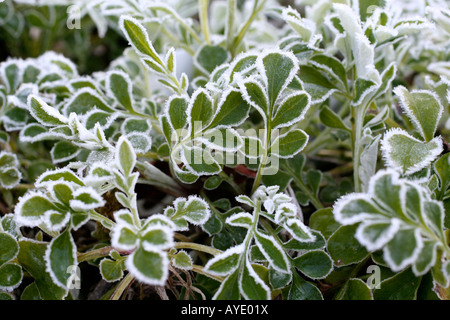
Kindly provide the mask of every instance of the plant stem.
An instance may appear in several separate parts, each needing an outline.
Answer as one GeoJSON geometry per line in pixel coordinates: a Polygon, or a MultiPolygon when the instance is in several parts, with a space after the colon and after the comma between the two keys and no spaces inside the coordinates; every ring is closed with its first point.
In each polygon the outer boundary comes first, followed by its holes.
{"type": "Polygon", "coordinates": [[[235,51],[241,42],[252,23],[257,16],[258,14],[263,8],[266,2],[266,0],[262,1],[258,7],[258,0],[254,1],[254,6],[252,12],[252,13],[249,18],[243,26],[236,37],[235,37],[231,47],[230,50],[233,56],[235,55],[235,51]]]}
{"type": "Polygon", "coordinates": [[[199,0],[199,5],[200,11],[199,16],[202,32],[205,40],[208,45],[211,44],[209,26],[208,10],[209,0],[199,0]]]}
{"type": "Polygon", "coordinates": [[[251,195],[254,193],[259,186],[261,182],[263,173],[268,156],[268,151],[270,143],[271,133],[272,135],[271,124],[271,116],[270,114],[267,118],[265,133],[264,152],[264,154],[259,165],[257,173],[254,182],[251,193],[251,195]]]}
{"type": "Polygon", "coordinates": [[[355,192],[361,192],[362,188],[361,187],[361,183],[359,175],[360,161],[361,149],[361,145],[362,129],[366,107],[364,106],[357,106],[352,109],[352,136],[353,168],[353,172],[354,184],[355,192]]]}
{"type": "Polygon", "coordinates": [[[192,271],[196,272],[197,273],[201,274],[218,281],[221,282],[225,279],[223,277],[219,277],[211,274],[205,271],[204,272],[204,267],[197,265],[194,264],[192,267],[192,271]]]}
{"type": "Polygon", "coordinates": [[[91,210],[89,213],[89,217],[93,220],[99,222],[106,228],[111,230],[115,225],[115,222],[114,222],[107,217],[102,215],[98,213],[94,210],[91,210]]]}
{"type": "Polygon", "coordinates": [[[180,249],[192,249],[198,251],[207,253],[212,255],[216,255],[222,253],[222,251],[208,246],[195,243],[191,242],[175,242],[173,248],[180,249]]]}
{"type": "Polygon", "coordinates": [[[77,259],[79,263],[86,261],[93,260],[104,257],[109,255],[109,254],[114,248],[110,246],[106,246],[98,249],[93,250],[83,253],[78,253],[77,259]]]}
{"type": "Polygon", "coordinates": [[[132,283],[135,279],[129,272],[123,279],[118,286],[111,297],[110,296],[110,300],[119,300],[126,288],[128,288],[132,283]]]}
{"type": "Polygon", "coordinates": [[[234,28],[235,20],[234,22],[236,7],[236,0],[228,0],[227,21],[225,31],[226,45],[229,51],[231,52],[234,36],[234,28]]]}

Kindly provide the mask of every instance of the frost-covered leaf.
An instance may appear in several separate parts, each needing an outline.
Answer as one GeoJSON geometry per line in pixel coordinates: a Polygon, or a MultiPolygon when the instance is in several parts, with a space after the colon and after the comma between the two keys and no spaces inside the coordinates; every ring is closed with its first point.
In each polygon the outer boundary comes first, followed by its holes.
{"type": "Polygon", "coordinates": [[[284,273],[290,273],[290,266],[288,258],[282,247],[276,240],[273,236],[267,235],[257,231],[255,234],[255,240],[256,244],[265,257],[269,262],[272,267],[278,271],[284,273]]]}
{"type": "Polygon", "coordinates": [[[90,210],[103,206],[105,202],[101,196],[97,192],[94,188],[90,187],[82,187],[73,192],[73,200],[70,200],[70,207],[75,211],[79,211],[83,212],[90,210]]]}
{"type": "Polygon", "coordinates": [[[168,268],[169,260],[166,253],[158,251],[149,251],[145,250],[141,247],[139,247],[130,255],[129,255],[125,263],[128,270],[135,278],[141,282],[151,285],[164,285],[168,275],[168,268]]]}
{"type": "Polygon", "coordinates": [[[208,262],[205,266],[205,270],[211,273],[216,275],[223,276],[228,275],[238,268],[239,261],[241,256],[245,249],[243,245],[239,245],[234,247],[230,248],[222,253],[215,256],[211,259],[208,262]]]}
{"type": "Polygon", "coordinates": [[[220,46],[209,45],[205,45],[200,47],[195,56],[195,61],[203,72],[207,74],[211,73],[216,67],[221,65],[225,63],[229,58],[229,54],[224,48],[220,46]]]}
{"type": "Polygon", "coordinates": [[[281,158],[290,158],[294,156],[300,152],[306,145],[310,137],[302,130],[298,129],[293,129],[284,134],[281,135],[276,138],[275,139],[270,147],[270,152],[275,155],[281,158]]]}
{"type": "Polygon", "coordinates": [[[394,89],[394,93],[400,98],[400,104],[403,110],[415,126],[425,141],[428,142],[432,140],[443,112],[443,107],[438,96],[434,92],[427,90],[418,90],[408,91],[404,86],[399,86],[394,89]]]}
{"type": "Polygon", "coordinates": [[[45,254],[49,246],[48,243],[39,242],[25,238],[19,241],[20,250],[17,258],[21,266],[34,278],[34,282],[43,300],[59,300],[66,296],[67,291],[56,285],[50,275],[46,270],[46,263],[45,254]]]}
{"type": "Polygon", "coordinates": [[[272,120],[272,128],[275,129],[289,126],[302,120],[309,109],[311,102],[310,96],[305,92],[297,92],[291,95],[290,95],[281,101],[272,120]]]}
{"type": "Polygon", "coordinates": [[[267,284],[262,280],[255,270],[253,266],[247,258],[240,277],[239,285],[241,293],[245,299],[250,300],[270,300],[271,291],[267,284]]]}
{"type": "Polygon", "coordinates": [[[68,288],[71,273],[67,272],[69,267],[77,266],[77,248],[70,232],[70,229],[66,229],[65,231],[51,241],[45,253],[46,269],[49,272],[52,279],[55,284],[64,289],[68,288]]]}
{"type": "Polygon", "coordinates": [[[115,282],[119,280],[123,277],[123,271],[125,267],[124,262],[125,261],[121,260],[115,261],[108,258],[104,258],[100,263],[99,268],[100,266],[100,272],[102,276],[103,279],[108,282],[115,282]]]}
{"type": "Polygon", "coordinates": [[[65,141],[58,141],[53,147],[50,153],[52,158],[53,163],[58,163],[65,162],[74,158],[81,152],[81,149],[69,142],[65,141]]]}
{"type": "Polygon", "coordinates": [[[301,255],[293,260],[293,265],[305,275],[312,279],[321,279],[327,277],[333,269],[333,262],[328,254],[321,250],[312,250],[301,255]]]}
{"type": "Polygon", "coordinates": [[[133,109],[132,90],[132,84],[129,75],[123,72],[119,71],[113,71],[108,74],[106,81],[106,87],[109,93],[116,101],[118,103],[128,111],[132,112],[136,110],[133,109]]]}
{"type": "Polygon", "coordinates": [[[223,93],[218,105],[216,113],[215,113],[212,121],[209,126],[209,128],[223,128],[227,127],[240,125],[248,116],[250,106],[247,103],[242,97],[241,93],[235,89],[230,89],[223,93]]]}
{"type": "Polygon", "coordinates": [[[48,126],[54,126],[66,124],[68,123],[68,119],[61,115],[58,110],[50,106],[44,101],[39,97],[31,94],[28,98],[28,104],[29,110],[32,115],[37,121],[43,125],[48,126]]]}
{"type": "Polygon", "coordinates": [[[0,232],[0,246],[2,249],[0,253],[0,266],[14,259],[17,255],[19,251],[19,246],[16,240],[13,236],[9,234],[4,232],[0,232]]]}
{"type": "Polygon", "coordinates": [[[186,270],[191,270],[193,265],[193,262],[191,257],[189,254],[182,250],[181,250],[175,254],[171,261],[174,266],[179,269],[186,270]]]}
{"type": "Polygon", "coordinates": [[[7,189],[13,188],[15,186],[19,183],[22,177],[22,173],[19,170],[19,162],[16,155],[12,153],[5,151],[0,151],[0,187],[7,189]]]}
{"type": "Polygon", "coordinates": [[[33,226],[37,226],[43,221],[44,215],[47,211],[58,211],[58,209],[48,197],[42,193],[33,191],[20,198],[18,203],[15,209],[16,219],[17,223],[21,225],[33,227],[33,226]]]}
{"type": "Polygon", "coordinates": [[[202,199],[196,196],[190,196],[187,198],[177,198],[174,202],[172,207],[168,207],[165,211],[165,215],[177,224],[184,221],[187,221],[195,225],[201,225],[205,223],[209,218],[211,214],[208,203],[202,199]]]}
{"type": "Polygon", "coordinates": [[[129,141],[125,137],[121,137],[118,142],[116,148],[116,156],[118,168],[122,171],[125,176],[129,176],[131,173],[136,163],[136,155],[134,150],[129,141]]]}
{"type": "Polygon", "coordinates": [[[11,291],[15,288],[19,286],[22,280],[23,276],[23,272],[21,266],[17,264],[13,263],[7,263],[0,266],[0,289],[6,290],[7,291],[11,291]]]}
{"type": "Polygon", "coordinates": [[[424,142],[417,139],[408,134],[407,132],[401,129],[392,129],[386,132],[381,142],[381,150],[387,166],[406,174],[411,174],[417,172],[431,164],[441,153],[443,149],[442,139],[439,137],[434,138],[428,142],[424,142]]]}

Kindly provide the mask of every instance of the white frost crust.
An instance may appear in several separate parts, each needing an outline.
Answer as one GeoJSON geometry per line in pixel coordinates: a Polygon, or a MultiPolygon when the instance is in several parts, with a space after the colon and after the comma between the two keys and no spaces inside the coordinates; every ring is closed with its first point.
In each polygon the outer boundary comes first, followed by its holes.
{"type": "Polygon", "coordinates": [[[402,164],[395,162],[390,155],[393,150],[389,140],[395,135],[402,135],[418,143],[424,144],[424,142],[417,139],[408,134],[407,132],[402,129],[398,128],[392,128],[385,133],[383,138],[381,141],[381,145],[380,149],[382,153],[385,162],[387,166],[399,172],[403,172],[407,175],[417,172],[431,164],[441,153],[443,149],[443,144],[442,140],[440,136],[434,138],[427,143],[434,143],[438,146],[433,149],[431,153],[430,153],[418,163],[417,163],[404,171],[402,164]]]}
{"type": "Polygon", "coordinates": [[[141,244],[145,251],[159,251],[169,249],[173,247],[174,246],[173,235],[173,229],[167,226],[161,225],[162,224],[158,225],[151,225],[146,228],[145,227],[145,232],[140,231],[140,237],[143,237],[148,233],[155,230],[159,230],[163,231],[166,237],[166,241],[162,244],[154,244],[147,241],[143,239],[141,240],[141,244]]]}
{"type": "Polygon", "coordinates": [[[240,74],[235,74],[235,80],[245,101],[256,110],[257,110],[263,119],[264,122],[267,123],[267,118],[269,98],[265,88],[263,87],[257,79],[255,75],[247,78],[246,79],[242,78],[240,74]],[[245,86],[246,83],[250,83],[254,84],[259,87],[259,88],[264,95],[266,102],[266,106],[260,106],[255,102],[251,98],[245,86]]]}
{"type": "Polygon", "coordinates": [[[389,266],[392,270],[392,271],[396,272],[400,271],[415,261],[419,255],[422,249],[423,245],[423,240],[420,233],[420,229],[415,229],[414,234],[417,244],[411,256],[405,259],[399,264],[397,265],[393,260],[391,252],[389,250],[388,246],[383,247],[383,256],[385,260],[389,266]]]}
{"type": "Polygon", "coordinates": [[[191,255],[188,254],[185,250],[181,249],[179,249],[177,254],[182,253],[187,254],[185,255],[189,258],[191,267],[189,267],[181,266],[176,263],[176,259],[172,259],[171,261],[174,267],[175,267],[182,270],[192,270],[193,261],[191,255]]]}
{"type": "Polygon", "coordinates": [[[316,236],[312,234],[311,230],[300,220],[297,218],[291,218],[286,221],[284,225],[284,228],[290,233],[292,237],[301,242],[313,242],[316,240],[316,236]],[[297,236],[291,227],[294,224],[298,226],[309,238],[309,239],[298,238],[297,236]]]}
{"type": "Polygon", "coordinates": [[[374,251],[380,249],[386,245],[394,236],[400,228],[401,222],[398,218],[392,218],[394,219],[367,221],[362,222],[360,226],[356,229],[355,238],[364,246],[365,246],[368,251],[374,251]],[[378,223],[389,223],[390,225],[385,233],[381,236],[374,242],[368,240],[364,235],[364,230],[365,228],[378,223]]]}
{"type": "MultiPolygon", "coordinates": [[[[369,219],[374,216],[370,213],[361,212],[351,217],[347,217],[342,214],[342,211],[347,204],[353,201],[358,200],[362,200],[367,202],[373,194],[369,191],[369,195],[362,193],[353,193],[345,195],[341,197],[337,200],[333,206],[333,211],[334,217],[340,224],[345,225],[351,225],[360,222],[365,220],[363,219],[369,219]]],[[[372,177],[371,182],[375,179],[372,177]]],[[[368,189],[370,190],[370,184],[368,189]]]]}
{"type": "Polygon", "coordinates": [[[61,214],[63,213],[56,211],[50,210],[45,212],[43,217],[43,221],[49,229],[51,231],[59,232],[60,231],[65,227],[70,220],[71,216],[69,212],[64,213],[64,219],[58,224],[53,224],[50,219],[52,214],[61,214]]]}

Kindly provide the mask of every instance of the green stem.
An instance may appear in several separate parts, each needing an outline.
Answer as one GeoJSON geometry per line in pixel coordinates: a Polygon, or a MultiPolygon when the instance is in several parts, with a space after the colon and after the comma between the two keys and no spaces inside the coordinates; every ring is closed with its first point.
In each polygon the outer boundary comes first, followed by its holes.
{"type": "Polygon", "coordinates": [[[360,179],[359,174],[360,163],[361,147],[362,127],[363,127],[364,116],[366,108],[365,106],[358,106],[352,109],[352,120],[353,118],[352,127],[352,135],[353,169],[354,167],[353,173],[355,192],[361,192],[362,188],[360,179]]]}
{"type": "Polygon", "coordinates": [[[258,1],[255,1],[252,13],[249,18],[240,30],[237,36],[235,37],[231,47],[230,51],[234,57],[235,51],[238,47],[254,20],[257,16],[258,14],[263,8],[267,0],[263,0],[258,7],[258,1]]]}
{"type": "Polygon", "coordinates": [[[222,253],[222,251],[205,245],[197,244],[199,243],[187,242],[175,242],[173,248],[180,249],[192,249],[198,251],[207,253],[212,255],[216,255],[222,253]]]}
{"type": "Polygon", "coordinates": [[[208,10],[209,0],[199,0],[199,5],[200,11],[199,16],[202,32],[205,40],[207,44],[211,44],[209,26],[208,10]]]}
{"type": "Polygon", "coordinates": [[[234,28],[235,20],[234,22],[236,7],[236,0],[228,0],[227,20],[227,24],[225,30],[226,45],[229,51],[231,52],[234,36],[234,28]]]}
{"type": "Polygon", "coordinates": [[[83,253],[78,253],[77,258],[78,262],[80,263],[86,261],[93,260],[104,257],[108,256],[113,249],[114,251],[114,248],[110,246],[106,246],[98,249],[93,250],[83,253]]]}
{"type": "Polygon", "coordinates": [[[126,288],[128,288],[132,283],[135,279],[129,272],[123,279],[118,286],[111,297],[110,296],[110,300],[119,300],[126,288]]]}
{"type": "Polygon", "coordinates": [[[110,230],[115,226],[115,222],[112,221],[112,220],[105,216],[98,213],[94,210],[91,210],[89,213],[89,217],[93,220],[99,222],[106,228],[110,230]]]}
{"type": "Polygon", "coordinates": [[[259,186],[261,182],[263,173],[268,156],[268,151],[270,143],[271,133],[272,135],[271,125],[270,118],[271,120],[271,115],[267,116],[267,120],[265,132],[264,153],[264,154],[259,165],[258,169],[253,185],[251,193],[252,194],[256,191],[259,186]]]}
{"type": "Polygon", "coordinates": [[[201,274],[218,281],[221,282],[225,279],[223,277],[219,277],[211,274],[205,271],[204,272],[204,267],[197,265],[193,264],[195,265],[192,265],[192,271],[196,272],[197,273],[201,274]]]}

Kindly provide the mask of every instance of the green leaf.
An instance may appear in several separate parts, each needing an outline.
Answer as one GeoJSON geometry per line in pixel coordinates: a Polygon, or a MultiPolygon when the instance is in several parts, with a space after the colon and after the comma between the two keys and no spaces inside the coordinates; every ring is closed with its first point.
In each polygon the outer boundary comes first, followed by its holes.
{"type": "Polygon", "coordinates": [[[240,125],[248,116],[250,106],[248,104],[242,97],[241,93],[235,89],[231,89],[223,93],[221,101],[219,103],[217,110],[211,123],[207,128],[223,127],[227,127],[240,125]]]}
{"type": "Polygon", "coordinates": [[[324,106],[321,111],[319,116],[322,123],[327,126],[333,128],[340,129],[344,130],[348,132],[352,131],[346,126],[341,118],[332,110],[327,106],[324,106]]]}
{"type": "Polygon", "coordinates": [[[43,186],[46,182],[50,182],[54,181],[63,180],[68,182],[72,182],[78,185],[83,186],[84,186],[84,184],[71,170],[67,169],[59,169],[55,170],[51,170],[47,171],[43,174],[37,179],[36,184],[38,186],[43,186]]]}
{"type": "Polygon", "coordinates": [[[290,300],[324,300],[320,291],[316,286],[311,283],[304,280],[301,276],[296,273],[293,273],[293,279],[292,284],[288,292],[287,299],[290,300]]]}
{"type": "Polygon", "coordinates": [[[443,198],[446,191],[449,188],[450,184],[450,153],[447,153],[443,155],[434,163],[434,170],[438,176],[440,181],[440,191],[439,195],[441,200],[443,198]]]}
{"type": "Polygon", "coordinates": [[[20,285],[21,281],[22,281],[23,273],[21,266],[17,264],[13,263],[6,263],[0,267],[0,288],[6,289],[10,290],[15,288],[20,285]]]}
{"type": "Polygon", "coordinates": [[[126,138],[122,136],[119,140],[116,147],[116,158],[118,161],[118,166],[125,176],[126,177],[130,176],[133,169],[134,169],[136,162],[136,154],[133,148],[130,143],[126,138]]]}
{"type": "Polygon", "coordinates": [[[53,163],[59,163],[64,162],[70,160],[74,158],[80,153],[81,149],[78,147],[67,141],[58,141],[53,147],[50,152],[52,159],[53,163]]]}
{"type": "Polygon", "coordinates": [[[321,54],[317,54],[312,57],[309,61],[309,63],[318,68],[326,72],[330,75],[336,80],[340,82],[341,85],[344,90],[342,91],[347,91],[347,78],[345,69],[341,62],[335,57],[321,54]]]}
{"type": "Polygon", "coordinates": [[[272,128],[275,129],[290,126],[302,120],[309,109],[311,104],[310,97],[306,92],[297,92],[291,95],[290,95],[283,100],[280,105],[277,109],[275,114],[272,120],[272,128]]]}
{"type": "MultiPolygon", "coordinates": [[[[187,114],[188,102],[186,98],[178,96],[172,96],[168,101],[166,105],[167,114],[170,122],[172,126],[175,130],[181,129],[185,127],[187,123],[187,114]]],[[[170,142],[172,138],[171,136],[168,140],[170,142]]],[[[168,138],[166,133],[166,139],[168,138]]]]}
{"type": "Polygon", "coordinates": [[[135,19],[129,16],[121,16],[120,19],[119,25],[130,44],[140,53],[148,56],[152,58],[157,64],[162,65],[163,64],[155,50],[152,45],[150,41],[147,33],[145,29],[142,24],[135,19]]]}
{"type": "Polygon", "coordinates": [[[238,300],[240,299],[239,276],[239,271],[238,269],[235,271],[224,280],[217,291],[213,297],[214,300],[238,300]]]}
{"type": "Polygon", "coordinates": [[[188,114],[190,117],[191,134],[193,134],[209,124],[214,113],[212,100],[206,90],[200,88],[195,91],[191,98],[191,101],[188,108],[188,114]]]}
{"type": "Polygon", "coordinates": [[[164,285],[168,275],[168,262],[167,254],[162,252],[156,251],[146,251],[140,246],[126,259],[126,266],[130,273],[136,277],[136,279],[147,284],[152,285],[164,285]]]}
{"type": "Polygon", "coordinates": [[[339,300],[373,300],[373,296],[372,292],[365,282],[360,279],[352,278],[347,281],[342,289],[338,295],[339,300]]]}
{"type": "Polygon", "coordinates": [[[172,264],[177,268],[184,270],[188,270],[192,269],[193,263],[191,256],[184,251],[179,251],[172,259],[172,264]]]}
{"type": "Polygon", "coordinates": [[[359,262],[368,256],[369,252],[355,239],[354,235],[356,231],[357,225],[352,225],[348,226],[341,226],[328,240],[327,249],[334,262],[335,266],[344,266],[359,262]]]}
{"type": "Polygon", "coordinates": [[[332,271],[333,267],[333,262],[328,254],[321,250],[314,250],[305,253],[298,257],[293,260],[293,265],[306,276],[312,279],[323,279],[332,271]]]}
{"type": "Polygon", "coordinates": [[[59,300],[66,296],[67,292],[55,284],[46,269],[46,264],[44,258],[48,245],[47,243],[39,242],[32,240],[21,240],[19,242],[20,250],[17,258],[20,264],[35,280],[36,287],[38,288],[40,295],[44,300],[59,300]]]}
{"type": "Polygon", "coordinates": [[[333,208],[326,208],[315,211],[312,215],[311,214],[309,227],[316,230],[320,231],[325,238],[328,238],[339,228],[340,224],[334,219],[333,212],[333,208]]]}
{"type": "Polygon", "coordinates": [[[256,244],[265,257],[269,262],[272,267],[276,270],[283,273],[290,273],[290,266],[288,258],[286,254],[281,246],[273,236],[264,234],[260,232],[256,231],[254,236],[256,244]]]}
{"type": "Polygon", "coordinates": [[[9,234],[4,232],[0,232],[0,248],[2,248],[0,252],[0,266],[10,261],[16,257],[19,251],[19,246],[15,238],[13,237],[9,234]]]}
{"type": "Polygon", "coordinates": [[[106,86],[110,94],[116,101],[118,103],[122,106],[127,110],[131,112],[134,112],[132,96],[132,85],[131,80],[127,74],[123,72],[119,71],[113,71],[108,74],[106,80],[106,86]]]}
{"type": "Polygon", "coordinates": [[[84,115],[92,111],[92,110],[99,109],[106,112],[110,114],[114,112],[114,110],[108,106],[106,102],[103,97],[98,94],[98,92],[90,88],[84,88],[77,91],[64,106],[63,112],[67,117],[73,112],[79,115],[84,115]]]}
{"type": "Polygon", "coordinates": [[[416,298],[418,289],[420,284],[420,278],[416,277],[410,268],[409,268],[383,281],[380,284],[380,288],[374,291],[373,295],[375,300],[412,300],[416,298]]]}
{"type": "Polygon", "coordinates": [[[408,91],[404,86],[399,86],[394,89],[394,93],[400,98],[400,103],[403,110],[414,125],[426,142],[428,142],[432,140],[443,112],[443,107],[438,96],[434,92],[427,90],[418,90],[408,91]]]}
{"type": "Polygon", "coordinates": [[[420,252],[423,245],[422,239],[418,229],[407,228],[398,230],[392,239],[386,246],[384,250],[384,259],[386,260],[393,271],[399,271],[416,260],[418,255],[420,252]]]}
{"type": "Polygon", "coordinates": [[[239,261],[244,249],[242,245],[232,247],[222,253],[215,256],[211,259],[208,262],[205,266],[205,270],[213,274],[221,276],[228,275],[232,273],[237,269],[239,261]]]}
{"type": "Polygon", "coordinates": [[[115,261],[112,260],[107,258],[104,258],[100,263],[99,268],[100,266],[100,272],[101,274],[103,279],[108,282],[115,282],[119,280],[123,277],[123,270],[125,266],[124,265],[123,260],[115,261]]]}
{"type": "Polygon", "coordinates": [[[31,193],[26,196],[20,199],[18,203],[16,209],[16,218],[18,222],[24,225],[31,226],[37,226],[41,222],[45,212],[50,211],[57,211],[57,209],[53,203],[45,196],[39,193],[31,193]]]}
{"type": "Polygon", "coordinates": [[[298,63],[294,55],[286,52],[274,52],[268,51],[267,53],[259,56],[256,62],[257,68],[263,78],[266,86],[269,99],[269,104],[272,109],[280,94],[292,80],[299,69],[298,63]]]}
{"type": "Polygon", "coordinates": [[[282,158],[290,158],[294,156],[300,152],[305,147],[307,143],[309,138],[307,134],[303,130],[297,129],[293,129],[284,134],[277,137],[272,143],[270,150],[271,153],[278,156],[282,158]]]}
{"type": "Polygon", "coordinates": [[[56,126],[66,124],[69,120],[60,114],[58,110],[50,106],[46,103],[39,97],[34,95],[30,95],[28,99],[28,104],[29,110],[32,115],[37,121],[43,125],[48,126],[56,126]]]}
{"type": "Polygon", "coordinates": [[[199,48],[196,54],[195,59],[196,63],[208,74],[212,72],[216,67],[222,65],[228,60],[229,56],[228,52],[224,48],[220,46],[210,45],[205,45],[199,48]]]}
{"type": "Polygon", "coordinates": [[[271,296],[271,292],[270,289],[264,282],[256,272],[248,259],[246,259],[240,279],[239,283],[240,287],[241,294],[248,300],[269,300],[271,296]]]}
{"type": "Polygon", "coordinates": [[[38,288],[35,282],[33,282],[24,289],[20,298],[22,300],[43,300],[41,296],[38,288]]]}
{"type": "Polygon", "coordinates": [[[68,283],[70,279],[70,274],[68,271],[68,267],[77,266],[77,248],[70,232],[70,229],[66,229],[65,231],[51,241],[46,251],[45,256],[47,269],[54,283],[64,289],[68,289],[68,283]]]}
{"type": "Polygon", "coordinates": [[[392,129],[386,132],[381,142],[381,150],[387,166],[393,168],[402,173],[407,174],[415,173],[428,166],[440,155],[443,149],[442,140],[439,136],[425,143],[409,135],[406,131],[399,129],[392,129]]]}
{"type": "Polygon", "coordinates": [[[12,168],[1,169],[0,172],[0,186],[6,189],[10,189],[17,185],[20,181],[22,177],[22,175],[18,169],[14,168],[10,167],[12,168]]]}

